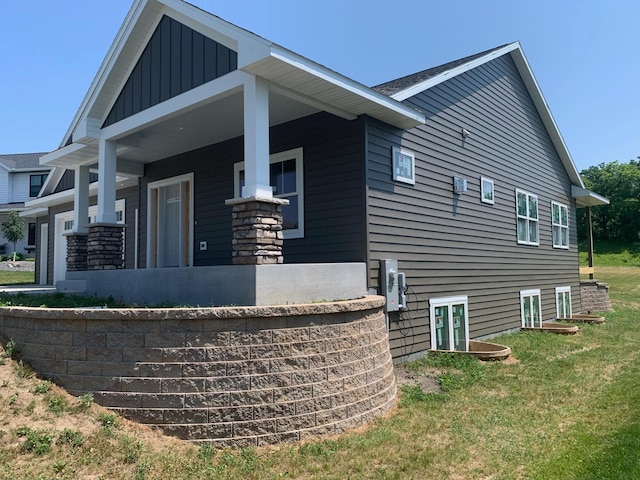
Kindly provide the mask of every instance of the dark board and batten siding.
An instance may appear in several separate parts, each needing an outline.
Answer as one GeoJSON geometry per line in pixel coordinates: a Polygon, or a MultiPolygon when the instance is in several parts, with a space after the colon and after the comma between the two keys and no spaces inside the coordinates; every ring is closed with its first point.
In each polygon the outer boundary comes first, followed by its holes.
{"type": "Polygon", "coordinates": [[[105,121],[103,127],[112,124],[233,71],[237,69],[237,52],[164,15],[129,77],[105,121]]]}
{"type": "MultiPolygon", "coordinates": [[[[71,169],[66,169],[62,177],[56,186],[53,193],[60,193],[58,192],[69,190],[74,188],[75,180],[75,171],[71,169]]],[[[91,183],[98,181],[98,174],[96,173],[90,172],[89,181],[91,183]]]]}
{"type": "Polygon", "coordinates": [[[570,181],[510,56],[502,56],[415,96],[404,102],[427,114],[427,124],[404,132],[372,120],[368,127],[369,241],[371,251],[370,286],[378,286],[378,259],[397,258],[410,288],[409,311],[391,318],[390,340],[394,357],[410,355],[429,348],[429,298],[468,295],[470,338],[484,337],[520,326],[520,290],[541,289],[543,319],[555,318],[555,286],[571,286],[573,303],[577,311],[580,302],[575,204],[570,195],[570,181]],[[538,195],[539,246],[517,245],[515,188],[538,195]],[[416,157],[416,185],[412,186],[391,182],[391,148],[398,144],[414,152],[416,157]],[[551,200],[568,205],[570,214],[570,250],[552,248],[551,200]],[[482,203],[480,199],[480,176],[487,177],[495,181],[495,205],[482,203]],[[453,194],[452,179],[454,175],[468,179],[468,191],[459,195],[453,194]],[[460,133],[462,126],[471,133],[464,141],[460,133]]]}
{"type": "MultiPolygon", "coordinates": [[[[305,236],[300,239],[285,239],[283,250],[285,263],[363,262],[366,258],[364,188],[364,144],[361,121],[346,121],[328,114],[321,113],[271,128],[270,141],[272,154],[303,147],[305,236]]],[[[194,246],[198,246],[201,241],[207,241],[208,248],[205,252],[194,247],[194,266],[231,265],[232,252],[231,208],[224,203],[234,195],[233,179],[234,164],[243,161],[243,141],[240,137],[146,165],[140,188],[140,267],[144,268],[146,261],[147,190],[148,183],[194,172],[194,246]]]]}

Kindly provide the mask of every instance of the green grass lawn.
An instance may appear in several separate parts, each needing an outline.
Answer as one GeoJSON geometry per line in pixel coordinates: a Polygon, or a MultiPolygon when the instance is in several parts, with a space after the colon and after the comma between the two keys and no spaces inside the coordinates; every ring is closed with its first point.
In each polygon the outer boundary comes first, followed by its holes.
{"type": "Polygon", "coordinates": [[[0,425],[0,460],[0,478],[76,478],[80,475],[95,478],[178,479],[429,479],[576,479],[640,479],[640,284],[640,267],[596,267],[598,279],[608,283],[615,312],[607,313],[604,325],[580,325],[580,334],[570,337],[530,331],[500,336],[494,341],[510,346],[514,357],[507,362],[482,363],[472,358],[433,354],[412,364],[414,369],[439,376],[443,393],[425,394],[414,386],[404,387],[398,408],[385,419],[376,420],[368,429],[317,442],[266,449],[219,450],[167,444],[161,447],[121,433],[87,438],[85,444],[75,448],[55,444],[49,453],[37,455],[14,446],[17,433],[0,425]]]}
{"type": "MultiPolygon", "coordinates": [[[[598,266],[629,266],[640,267],[640,243],[621,243],[616,241],[600,240],[596,240],[594,246],[594,264],[597,270],[598,266]]],[[[584,266],[588,265],[587,256],[588,247],[584,241],[579,244],[579,251],[580,265],[584,266]]]]}
{"type": "Polygon", "coordinates": [[[0,286],[4,286],[18,284],[33,284],[35,281],[35,275],[33,271],[22,271],[0,270],[0,286]]]}

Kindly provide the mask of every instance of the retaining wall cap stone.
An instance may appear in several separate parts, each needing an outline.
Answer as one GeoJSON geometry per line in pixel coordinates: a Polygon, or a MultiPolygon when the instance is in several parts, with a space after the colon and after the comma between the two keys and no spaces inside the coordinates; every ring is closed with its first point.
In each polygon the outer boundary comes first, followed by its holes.
{"type": "Polygon", "coordinates": [[[385,301],[383,296],[368,295],[357,299],[342,301],[306,304],[262,306],[164,308],[47,308],[13,306],[9,307],[0,307],[0,315],[5,315],[21,318],[54,319],[132,320],[203,319],[256,318],[262,318],[286,316],[318,315],[366,310],[379,308],[383,306],[385,301]]]}

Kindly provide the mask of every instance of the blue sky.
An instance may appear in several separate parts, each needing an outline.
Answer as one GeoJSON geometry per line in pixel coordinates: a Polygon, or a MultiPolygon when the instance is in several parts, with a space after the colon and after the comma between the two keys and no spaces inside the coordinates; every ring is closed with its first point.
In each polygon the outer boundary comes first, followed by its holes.
{"type": "MultiPolygon", "coordinates": [[[[613,160],[625,162],[640,155],[640,0],[534,0],[524,1],[502,0],[367,0],[191,0],[193,4],[369,86],[519,40],[578,170],[613,160]]],[[[0,154],[49,151],[58,147],[133,0],[27,0],[0,2],[0,62],[0,154]]]]}

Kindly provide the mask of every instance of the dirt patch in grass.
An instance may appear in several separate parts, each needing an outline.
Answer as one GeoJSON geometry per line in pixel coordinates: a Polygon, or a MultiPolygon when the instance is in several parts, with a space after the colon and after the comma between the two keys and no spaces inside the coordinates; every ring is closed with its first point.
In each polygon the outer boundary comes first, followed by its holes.
{"type": "Polygon", "coordinates": [[[395,365],[394,369],[397,384],[399,388],[405,385],[413,386],[418,385],[424,393],[438,393],[442,391],[439,383],[437,380],[437,374],[429,372],[421,372],[409,369],[402,365],[395,365]]]}
{"type": "Polygon", "coordinates": [[[64,478],[94,478],[86,473],[94,467],[85,465],[88,461],[82,458],[96,457],[95,463],[103,463],[107,471],[121,472],[124,478],[133,478],[133,464],[118,465],[120,453],[119,438],[126,437],[131,439],[130,444],[136,446],[138,441],[151,451],[161,451],[169,448],[181,451],[189,447],[187,443],[164,435],[143,425],[130,422],[93,403],[91,397],[75,397],[53,383],[39,377],[25,364],[7,357],[0,347],[0,436],[2,440],[0,478],[42,478],[34,472],[55,471],[66,465],[64,478]],[[48,438],[50,454],[34,454],[27,443],[35,438],[48,438]],[[111,433],[105,431],[104,415],[114,419],[111,433]],[[2,475],[9,471],[17,476],[7,477],[2,475]]]}

